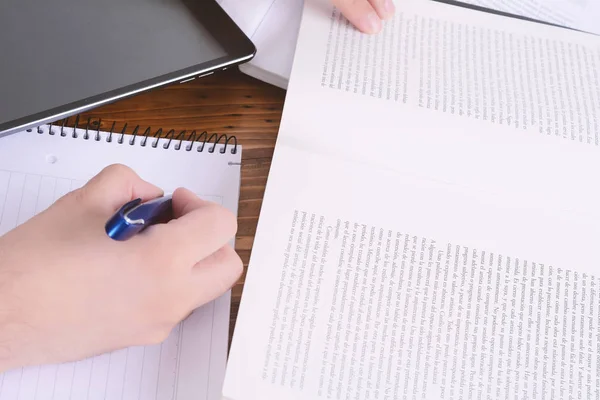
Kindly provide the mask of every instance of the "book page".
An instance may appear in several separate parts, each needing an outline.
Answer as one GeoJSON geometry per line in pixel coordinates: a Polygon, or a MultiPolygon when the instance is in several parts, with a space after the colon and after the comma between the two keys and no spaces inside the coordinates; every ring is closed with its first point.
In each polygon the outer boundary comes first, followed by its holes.
{"type": "MultiPolygon", "coordinates": [[[[69,134],[63,138],[58,127],[53,128],[54,135],[50,135],[48,126],[43,126],[39,132],[20,132],[0,140],[0,236],[47,208],[63,195],[80,187],[104,167],[114,163],[126,164],[147,180],[169,193],[182,185],[208,200],[218,203],[236,213],[239,194],[239,167],[241,148],[234,154],[221,154],[218,147],[214,153],[198,152],[199,143],[186,152],[186,142],[176,151],[179,141],[162,139],[148,139],[146,147],[140,147],[141,136],[133,146],[131,136],[115,134],[111,143],[106,141],[107,133],[78,129],[78,138],[71,138],[72,129],[64,129],[69,134]]],[[[175,327],[167,339],[159,345],[132,347],[71,363],[35,366],[13,370],[0,374],[0,400],[77,399],[130,400],[136,399],[177,400],[219,399],[224,377],[228,343],[230,294],[228,293],[196,310],[184,321],[175,327]]]]}
{"type": "Polygon", "coordinates": [[[522,16],[562,26],[596,34],[600,34],[600,27],[597,22],[600,17],[600,3],[593,0],[521,0],[517,1],[513,0],[465,0],[464,3],[471,4],[516,15],[522,16]]]}
{"type": "Polygon", "coordinates": [[[588,201],[572,195],[594,177],[589,174],[600,150],[600,39],[592,35],[437,3],[407,0],[399,4],[396,17],[387,23],[380,35],[362,35],[325,0],[307,1],[279,137],[280,142],[329,156],[491,191],[518,191],[568,207],[588,201]],[[561,159],[572,159],[574,174],[567,173],[561,159]]]}
{"type": "Polygon", "coordinates": [[[253,251],[226,376],[224,397],[235,400],[274,399],[435,399],[592,398],[600,385],[600,341],[599,278],[600,211],[596,208],[569,211],[553,209],[543,204],[522,203],[520,193],[491,194],[473,191],[455,185],[418,179],[392,171],[331,159],[283,145],[277,149],[253,251]]]}

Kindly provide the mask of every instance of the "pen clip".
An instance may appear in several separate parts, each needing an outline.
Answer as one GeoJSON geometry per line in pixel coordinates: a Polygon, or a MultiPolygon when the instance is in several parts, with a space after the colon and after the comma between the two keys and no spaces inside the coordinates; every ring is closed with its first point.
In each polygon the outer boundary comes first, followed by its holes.
{"type": "Polygon", "coordinates": [[[131,220],[127,214],[136,207],[142,202],[142,198],[137,198],[127,203],[120,208],[118,212],[119,217],[123,218],[128,224],[135,225],[142,225],[146,222],[142,219],[131,220]]]}
{"type": "Polygon", "coordinates": [[[172,217],[172,196],[164,196],[144,202],[139,198],[128,202],[121,207],[107,222],[105,226],[105,230],[108,236],[116,240],[126,240],[148,227],[152,225],[169,221],[172,217]]]}
{"type": "Polygon", "coordinates": [[[129,222],[130,221],[126,214],[141,204],[142,200],[143,199],[139,198],[128,202],[121,207],[107,222],[105,226],[105,230],[108,236],[116,240],[126,240],[143,228],[143,220],[142,225],[134,225],[129,222]],[[135,228],[131,227],[135,226],[135,228]]]}

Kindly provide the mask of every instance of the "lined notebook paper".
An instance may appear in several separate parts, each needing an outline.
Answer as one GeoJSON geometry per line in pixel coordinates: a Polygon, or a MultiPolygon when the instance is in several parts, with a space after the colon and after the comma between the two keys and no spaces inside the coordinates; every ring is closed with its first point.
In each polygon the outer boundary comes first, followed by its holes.
{"type": "MultiPolygon", "coordinates": [[[[219,203],[236,214],[239,194],[241,150],[230,138],[228,145],[223,137],[216,146],[216,136],[210,142],[205,135],[194,143],[177,140],[146,138],[145,143],[143,137],[78,130],[76,139],[71,129],[52,128],[53,134],[49,134],[49,126],[44,126],[39,131],[23,132],[0,139],[0,236],[48,207],[61,196],[81,186],[104,167],[114,163],[121,163],[129,166],[145,179],[170,192],[181,186],[186,187],[205,199],[219,203]]],[[[195,311],[191,316],[176,327],[166,341],[159,345],[129,348],[72,363],[39,366],[9,371],[0,375],[0,400],[77,399],[130,400],[137,399],[168,400],[219,399],[224,374],[227,350],[230,297],[228,293],[220,298],[195,311]]]]}

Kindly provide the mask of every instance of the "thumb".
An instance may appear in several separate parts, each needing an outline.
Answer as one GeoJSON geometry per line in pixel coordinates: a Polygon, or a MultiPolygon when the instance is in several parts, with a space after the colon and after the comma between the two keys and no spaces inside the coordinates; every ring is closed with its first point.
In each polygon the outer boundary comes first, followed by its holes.
{"type": "Polygon", "coordinates": [[[134,199],[140,198],[145,201],[164,195],[161,189],[140,178],[132,169],[124,165],[119,164],[115,164],[105,168],[98,174],[89,181],[81,189],[80,198],[97,210],[107,214],[111,214],[128,202],[134,199]]]}

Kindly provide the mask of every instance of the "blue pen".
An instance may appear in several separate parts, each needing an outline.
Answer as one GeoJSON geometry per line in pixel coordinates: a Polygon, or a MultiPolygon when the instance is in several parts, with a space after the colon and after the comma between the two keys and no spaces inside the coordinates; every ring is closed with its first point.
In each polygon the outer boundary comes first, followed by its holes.
{"type": "Polygon", "coordinates": [[[122,241],[129,239],[151,225],[163,222],[166,222],[172,218],[172,196],[169,195],[144,202],[140,199],[136,199],[125,204],[107,221],[105,228],[107,235],[115,240],[122,241]]]}

